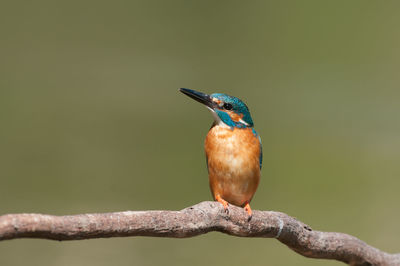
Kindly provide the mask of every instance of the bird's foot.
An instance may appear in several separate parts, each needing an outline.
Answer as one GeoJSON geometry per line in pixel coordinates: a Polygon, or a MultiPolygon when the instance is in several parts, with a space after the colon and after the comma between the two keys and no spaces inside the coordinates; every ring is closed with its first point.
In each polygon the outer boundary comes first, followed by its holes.
{"type": "Polygon", "coordinates": [[[228,214],[229,214],[229,210],[228,208],[229,206],[228,202],[223,199],[222,198],[220,195],[216,195],[215,198],[215,199],[223,205],[224,209],[224,211],[228,214]]]}
{"type": "Polygon", "coordinates": [[[248,221],[250,221],[252,217],[252,211],[248,202],[247,201],[244,207],[245,211],[248,213],[249,217],[248,216],[248,221]]]}

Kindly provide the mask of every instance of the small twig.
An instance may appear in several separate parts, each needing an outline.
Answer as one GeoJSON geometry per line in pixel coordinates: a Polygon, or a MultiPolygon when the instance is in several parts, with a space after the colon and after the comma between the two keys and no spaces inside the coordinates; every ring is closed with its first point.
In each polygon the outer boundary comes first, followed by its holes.
{"type": "Polygon", "coordinates": [[[11,214],[0,216],[0,240],[23,238],[37,238],[57,240],[75,240],[97,238],[139,236],[167,237],[182,238],[192,237],[213,231],[217,231],[235,236],[246,237],[254,237],[275,238],[296,252],[306,257],[337,260],[353,265],[400,265],[400,254],[389,254],[368,245],[355,237],[341,233],[315,231],[305,224],[283,213],[270,211],[253,211],[253,218],[249,221],[244,209],[230,205],[229,215],[225,213],[221,204],[214,202],[203,202],[180,211],[131,211],[97,214],[85,214],[65,216],[57,216],[38,214],[11,214]]]}

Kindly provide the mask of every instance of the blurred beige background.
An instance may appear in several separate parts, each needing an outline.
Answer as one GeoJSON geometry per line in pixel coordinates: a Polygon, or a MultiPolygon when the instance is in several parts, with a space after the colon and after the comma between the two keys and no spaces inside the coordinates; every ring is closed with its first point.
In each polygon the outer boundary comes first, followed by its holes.
{"type": "MultiPolygon", "coordinates": [[[[315,229],[349,233],[385,251],[400,252],[400,192],[400,122],[400,74],[400,2],[393,1],[117,1],[5,1],[0,4],[0,213],[40,212],[59,215],[98,212],[155,209],[180,209],[210,198],[202,143],[213,119],[206,109],[178,92],[179,87],[195,88],[208,93],[223,92],[239,97],[248,104],[264,147],[264,160],[261,184],[252,203],[253,209],[282,211],[298,218],[315,229]]],[[[302,258],[274,239],[240,239],[215,232],[191,239],[122,238],[61,242],[28,239],[0,242],[0,265],[147,265],[341,265],[340,263],[302,258]]]]}

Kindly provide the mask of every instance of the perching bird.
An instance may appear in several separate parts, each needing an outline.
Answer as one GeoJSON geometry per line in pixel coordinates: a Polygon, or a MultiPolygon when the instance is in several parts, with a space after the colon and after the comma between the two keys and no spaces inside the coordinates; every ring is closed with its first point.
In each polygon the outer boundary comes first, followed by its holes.
{"type": "Polygon", "coordinates": [[[260,178],[260,173],[262,165],[262,152],[261,139],[253,127],[254,125],[247,106],[239,99],[235,97],[220,93],[216,93],[209,95],[190,89],[182,88],[180,91],[190,97],[206,106],[213,113],[214,121],[205,139],[205,149],[209,178],[210,189],[215,200],[222,204],[226,212],[228,212],[228,203],[238,206],[244,207],[251,219],[252,211],[249,204],[258,186],[260,178]]]}

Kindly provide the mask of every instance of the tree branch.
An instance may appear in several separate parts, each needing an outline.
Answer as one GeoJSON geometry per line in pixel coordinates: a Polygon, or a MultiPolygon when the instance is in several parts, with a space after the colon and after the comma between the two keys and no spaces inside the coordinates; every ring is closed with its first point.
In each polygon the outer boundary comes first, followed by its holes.
{"type": "Polygon", "coordinates": [[[11,214],[0,216],[0,240],[23,238],[38,238],[56,240],[75,240],[95,238],[142,236],[184,238],[200,235],[213,231],[225,233],[233,236],[275,238],[296,252],[306,257],[337,260],[353,265],[400,265],[400,254],[389,254],[368,245],[355,237],[341,233],[315,231],[305,224],[283,213],[270,211],[254,211],[252,219],[248,221],[247,215],[242,208],[230,205],[228,215],[223,210],[222,205],[216,202],[203,202],[180,211],[131,211],[97,214],[85,214],[65,216],[57,216],[38,214],[11,214]]]}

